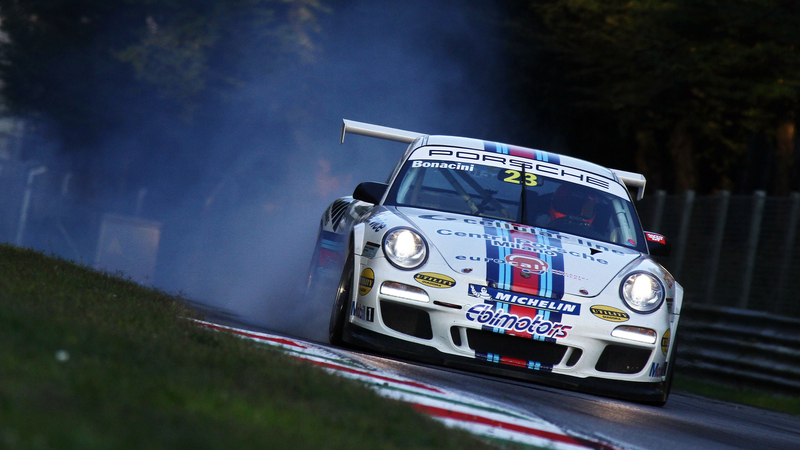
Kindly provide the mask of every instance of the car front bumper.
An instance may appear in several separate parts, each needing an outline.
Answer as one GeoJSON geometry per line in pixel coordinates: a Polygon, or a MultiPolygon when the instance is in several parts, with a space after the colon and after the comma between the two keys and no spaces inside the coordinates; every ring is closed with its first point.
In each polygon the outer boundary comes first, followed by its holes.
{"type": "Polygon", "coordinates": [[[581,305],[580,314],[561,315],[557,322],[570,329],[563,335],[520,337],[476,322],[474,313],[470,315],[471,307],[482,304],[480,299],[467,295],[467,288],[473,280],[455,274],[445,265],[426,266],[426,272],[447,273],[457,280],[454,287],[426,287],[417,282],[414,271],[400,271],[390,266],[384,258],[363,258],[356,258],[356,285],[360,287],[370,286],[355,293],[344,338],[345,342],[400,357],[517,378],[585,392],[647,402],[658,402],[666,393],[667,356],[672,349],[669,331],[677,325],[677,316],[671,316],[664,305],[661,311],[647,315],[637,315],[624,323],[654,330],[658,334],[654,343],[641,343],[615,337],[611,333],[621,323],[601,319],[589,312],[591,307],[616,301],[602,295],[590,298],[564,295],[564,300],[581,305]],[[380,293],[384,280],[424,289],[429,301],[418,301],[380,293]],[[365,272],[373,279],[364,281],[365,272]]]}

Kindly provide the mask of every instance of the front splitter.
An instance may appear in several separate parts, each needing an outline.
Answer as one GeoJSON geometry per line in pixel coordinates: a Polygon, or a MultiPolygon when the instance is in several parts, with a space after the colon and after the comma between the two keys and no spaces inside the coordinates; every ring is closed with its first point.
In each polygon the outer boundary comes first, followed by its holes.
{"type": "Polygon", "coordinates": [[[668,387],[666,382],[634,382],[604,379],[595,377],[579,378],[561,374],[503,365],[482,360],[451,355],[441,352],[435,348],[380,334],[351,323],[346,323],[342,338],[346,343],[396,357],[420,362],[522,380],[573,391],[661,406],[668,398],[668,387]]]}

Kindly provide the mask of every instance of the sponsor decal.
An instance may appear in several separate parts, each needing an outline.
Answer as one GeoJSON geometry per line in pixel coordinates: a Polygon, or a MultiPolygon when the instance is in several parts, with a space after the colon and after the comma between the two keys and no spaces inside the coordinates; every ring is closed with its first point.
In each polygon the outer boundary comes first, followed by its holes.
{"type": "Polygon", "coordinates": [[[385,228],[387,226],[386,222],[384,222],[382,217],[378,216],[374,216],[366,223],[374,232],[378,232],[385,228]]]}
{"type": "Polygon", "coordinates": [[[362,256],[369,258],[374,258],[374,257],[377,253],[378,249],[380,248],[380,244],[375,243],[371,242],[367,242],[364,246],[363,250],[362,251],[362,256]]]}
{"type": "MultiPolygon", "coordinates": [[[[574,280],[583,281],[587,281],[590,279],[579,275],[574,274],[563,272],[565,271],[554,269],[549,267],[541,272],[535,272],[508,261],[508,257],[502,260],[485,257],[468,256],[462,255],[457,255],[455,259],[462,261],[484,262],[498,264],[507,264],[521,269],[521,276],[526,277],[526,274],[530,275],[532,273],[539,275],[548,272],[561,277],[574,280]]],[[[461,271],[469,270],[471,273],[472,269],[465,269],[461,271]]],[[[545,265],[549,265],[545,261],[545,265]]]]}
{"type": "Polygon", "coordinates": [[[661,349],[664,356],[666,356],[669,348],[671,334],[671,330],[667,329],[665,333],[662,335],[661,344],[661,349]]]}
{"type": "Polygon", "coordinates": [[[506,168],[511,168],[540,176],[556,178],[606,191],[610,191],[621,196],[622,187],[605,179],[579,169],[562,166],[551,162],[541,161],[534,161],[524,157],[515,157],[515,155],[477,151],[468,151],[452,149],[435,148],[424,150],[420,152],[415,152],[415,158],[462,163],[462,165],[481,164],[493,167],[506,168]]]}
{"type": "Polygon", "coordinates": [[[595,305],[590,308],[590,312],[597,317],[603,320],[614,322],[624,322],[629,320],[630,316],[625,312],[619,309],[613,307],[601,305],[595,305]]]}
{"type": "MultiPolygon", "coordinates": [[[[555,231],[517,224],[491,219],[467,218],[458,218],[449,216],[442,214],[425,214],[416,217],[424,220],[428,220],[448,222],[461,222],[474,225],[479,225],[487,228],[512,232],[526,233],[534,236],[529,237],[542,237],[550,239],[554,239],[584,246],[604,252],[623,256],[627,254],[615,248],[610,248],[587,239],[575,236],[563,235],[555,231]]],[[[504,236],[485,233],[474,233],[454,232],[450,230],[438,230],[443,232],[438,234],[478,238],[489,240],[495,240],[502,239],[504,236]]],[[[528,243],[531,245],[542,245],[528,239],[520,238],[516,238],[513,243],[528,243]]]]}
{"type": "Polygon", "coordinates": [[[419,273],[414,276],[414,278],[417,282],[426,286],[436,288],[450,288],[455,286],[456,282],[454,279],[448,276],[436,273],[419,273]]]}
{"type": "Polygon", "coordinates": [[[355,316],[359,319],[369,322],[374,322],[374,308],[359,303],[356,304],[355,316]]]}
{"type": "Polygon", "coordinates": [[[499,309],[495,309],[494,305],[488,304],[479,304],[471,307],[465,314],[467,321],[474,322],[480,324],[491,329],[498,329],[510,334],[521,333],[526,333],[533,337],[560,338],[564,338],[568,336],[568,332],[572,327],[547,319],[542,315],[538,314],[532,317],[528,316],[522,316],[499,309]]]}
{"type": "Polygon", "coordinates": [[[664,236],[659,234],[650,232],[646,232],[645,234],[648,241],[661,244],[665,244],[666,240],[664,236]]]}
{"type": "Polygon", "coordinates": [[[508,304],[548,311],[558,312],[570,315],[580,315],[580,309],[581,305],[576,303],[533,296],[519,295],[511,292],[500,290],[490,287],[470,284],[468,294],[469,296],[481,299],[485,301],[495,301],[508,304]]]}
{"type": "Polygon", "coordinates": [[[470,171],[474,171],[474,164],[464,164],[456,162],[436,161],[424,161],[416,160],[412,162],[412,167],[435,168],[455,170],[470,171]]]}
{"type": "Polygon", "coordinates": [[[590,254],[583,253],[575,251],[569,251],[560,247],[556,247],[540,244],[533,245],[509,243],[496,240],[492,240],[490,245],[497,247],[502,247],[512,249],[535,252],[547,256],[568,255],[576,257],[580,257],[586,260],[606,265],[609,264],[605,259],[596,258],[590,254]],[[544,252],[541,248],[545,248],[544,252]]]}
{"type": "Polygon", "coordinates": [[[660,378],[666,375],[668,363],[666,361],[663,365],[656,363],[652,363],[649,373],[649,376],[653,378],[660,378]]]}
{"type": "Polygon", "coordinates": [[[510,254],[505,257],[506,262],[511,265],[523,269],[523,271],[531,273],[540,274],[545,272],[549,269],[549,265],[544,261],[538,258],[531,256],[520,254],[510,254]]]}
{"type": "MultiPolygon", "coordinates": [[[[560,276],[569,279],[581,281],[587,281],[590,279],[579,275],[568,273],[559,270],[553,269],[549,269],[552,274],[560,276]]],[[[588,291],[587,290],[584,294],[584,295],[588,295],[588,291]]],[[[583,293],[583,289],[581,292],[583,293]]]]}
{"type": "Polygon", "coordinates": [[[359,282],[359,295],[363,296],[370,292],[374,284],[374,273],[372,269],[367,268],[362,271],[359,282]]]}
{"type": "MultiPolygon", "coordinates": [[[[486,233],[470,233],[445,229],[440,229],[435,232],[443,236],[450,236],[462,238],[468,238],[481,239],[485,241],[492,247],[497,247],[501,249],[515,250],[519,250],[538,253],[538,254],[553,257],[561,255],[568,255],[605,265],[609,264],[607,260],[595,257],[590,254],[584,253],[577,251],[570,251],[564,248],[535,241],[520,237],[513,237],[505,234],[493,235],[486,233]]],[[[462,260],[468,259],[462,255],[455,258],[462,260]]],[[[469,260],[476,260],[473,256],[469,260]]]]}
{"type": "Polygon", "coordinates": [[[512,242],[532,242],[539,243],[545,248],[560,249],[561,242],[544,237],[537,237],[535,241],[531,241],[532,236],[518,231],[484,227],[484,234],[498,238],[483,241],[485,249],[486,276],[487,284],[493,288],[550,299],[561,299],[564,291],[564,277],[555,272],[563,273],[564,265],[564,255],[556,251],[550,251],[532,247],[520,249],[502,245],[496,245],[498,242],[502,244],[512,242]],[[520,264],[529,266],[542,273],[535,273],[526,268],[520,266],[520,264]],[[543,270],[545,264],[549,270],[543,270]],[[536,258],[540,263],[529,258],[536,258]]]}

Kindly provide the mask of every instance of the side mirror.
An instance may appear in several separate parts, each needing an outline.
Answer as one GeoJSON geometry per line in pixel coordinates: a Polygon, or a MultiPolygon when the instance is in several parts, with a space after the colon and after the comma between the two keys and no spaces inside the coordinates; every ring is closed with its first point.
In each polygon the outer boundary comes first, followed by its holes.
{"type": "Polygon", "coordinates": [[[362,182],[354,189],[353,197],[358,200],[374,204],[378,204],[383,197],[388,188],[388,184],[373,182],[362,182]]]}
{"type": "Polygon", "coordinates": [[[671,245],[663,235],[657,233],[645,231],[646,240],[650,255],[655,256],[659,256],[668,257],[671,253],[671,245]]]}

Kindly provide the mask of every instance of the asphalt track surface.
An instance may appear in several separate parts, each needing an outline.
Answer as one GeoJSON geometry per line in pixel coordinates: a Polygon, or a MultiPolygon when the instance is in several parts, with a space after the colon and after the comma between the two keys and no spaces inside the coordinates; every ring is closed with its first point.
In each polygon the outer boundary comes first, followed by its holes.
{"type": "Polygon", "coordinates": [[[787,415],[673,391],[665,407],[655,407],[567,391],[496,377],[415,364],[362,353],[359,358],[368,359],[373,366],[391,369],[395,372],[418,381],[475,393],[517,409],[522,409],[574,433],[624,449],[674,450],[679,449],[800,449],[800,418],[787,415]]]}
{"type": "MultiPolygon", "coordinates": [[[[459,392],[500,405],[504,405],[511,411],[523,411],[555,425],[569,433],[602,444],[597,448],[670,450],[681,449],[800,449],[800,418],[793,416],[741,405],[718,401],[673,390],[665,407],[656,407],[568,391],[499,377],[416,363],[364,352],[332,348],[326,343],[314,342],[317,346],[371,367],[428,385],[459,392]]],[[[212,322],[239,329],[281,335],[228,317],[212,322]]]]}

